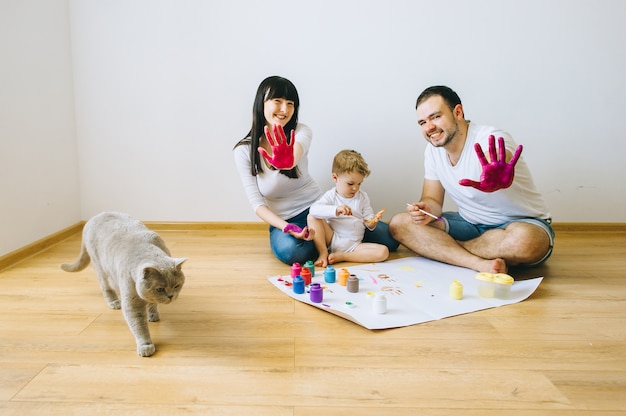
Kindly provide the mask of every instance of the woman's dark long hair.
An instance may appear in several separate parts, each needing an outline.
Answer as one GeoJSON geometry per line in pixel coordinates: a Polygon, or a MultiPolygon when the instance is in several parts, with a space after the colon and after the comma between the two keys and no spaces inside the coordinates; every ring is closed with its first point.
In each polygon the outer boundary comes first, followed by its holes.
{"type": "MultiPolygon", "coordinates": [[[[264,105],[265,101],[277,98],[282,98],[294,102],[294,113],[290,120],[284,127],[285,134],[289,140],[291,131],[296,129],[298,120],[299,98],[296,88],[292,82],[285,78],[278,76],[270,76],[261,82],[258,88],[254,102],[253,107],[252,127],[247,135],[234,146],[250,145],[251,174],[254,176],[263,171],[261,156],[258,151],[260,139],[264,134],[264,129],[266,122],[264,111],[264,105]]],[[[279,172],[291,178],[297,178],[299,174],[296,166],[289,170],[282,170],[279,172]]]]}

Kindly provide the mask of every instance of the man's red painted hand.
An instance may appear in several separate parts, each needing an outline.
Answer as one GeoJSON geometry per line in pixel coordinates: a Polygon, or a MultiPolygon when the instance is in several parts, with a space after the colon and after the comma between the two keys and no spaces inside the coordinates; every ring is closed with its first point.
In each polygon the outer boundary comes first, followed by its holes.
{"type": "Polygon", "coordinates": [[[513,183],[515,166],[523,150],[523,146],[519,145],[510,162],[506,163],[506,149],[504,144],[504,140],[501,136],[498,140],[498,152],[496,151],[495,142],[495,138],[492,134],[489,138],[489,153],[491,161],[487,161],[484,153],[479,143],[476,143],[474,147],[482,167],[482,171],[479,182],[468,179],[463,179],[458,182],[463,186],[470,186],[484,192],[493,192],[502,189],[508,188],[513,183]]]}

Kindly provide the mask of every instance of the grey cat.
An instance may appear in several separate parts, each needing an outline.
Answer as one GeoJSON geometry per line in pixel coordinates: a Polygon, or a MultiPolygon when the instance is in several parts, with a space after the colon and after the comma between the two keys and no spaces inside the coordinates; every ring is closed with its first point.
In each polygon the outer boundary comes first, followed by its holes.
{"type": "Polygon", "coordinates": [[[81,271],[92,261],[104,297],[110,308],[121,309],[128,325],[136,340],[138,354],[145,357],[153,355],[156,349],[149,332],[148,321],[152,322],[159,321],[158,303],[168,304],[177,298],[186,278],[181,269],[186,258],[170,258],[170,253],[161,237],[156,233],[151,231],[140,222],[125,214],[113,212],[103,212],[90,219],[84,226],[80,255],[74,263],[61,265],[62,269],[69,272],[81,271]]]}

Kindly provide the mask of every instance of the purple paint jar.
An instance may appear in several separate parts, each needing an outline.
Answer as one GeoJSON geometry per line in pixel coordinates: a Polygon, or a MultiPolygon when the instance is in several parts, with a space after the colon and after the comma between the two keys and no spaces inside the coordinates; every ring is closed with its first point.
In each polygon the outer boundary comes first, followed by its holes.
{"type": "Polygon", "coordinates": [[[315,303],[321,303],[323,300],[323,289],[320,285],[319,283],[313,283],[310,287],[310,300],[315,303]]]}

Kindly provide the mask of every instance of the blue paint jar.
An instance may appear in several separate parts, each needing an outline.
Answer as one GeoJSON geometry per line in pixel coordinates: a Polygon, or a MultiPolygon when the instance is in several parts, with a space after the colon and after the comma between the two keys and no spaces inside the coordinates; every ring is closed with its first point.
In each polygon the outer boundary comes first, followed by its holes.
{"type": "Polygon", "coordinates": [[[334,283],[336,280],[336,272],[335,268],[332,265],[328,265],[324,271],[324,279],[326,283],[334,283]]]}
{"type": "Polygon", "coordinates": [[[293,283],[293,289],[294,293],[299,294],[303,294],[305,290],[305,285],[304,281],[302,277],[298,275],[294,278],[293,283]]]}

